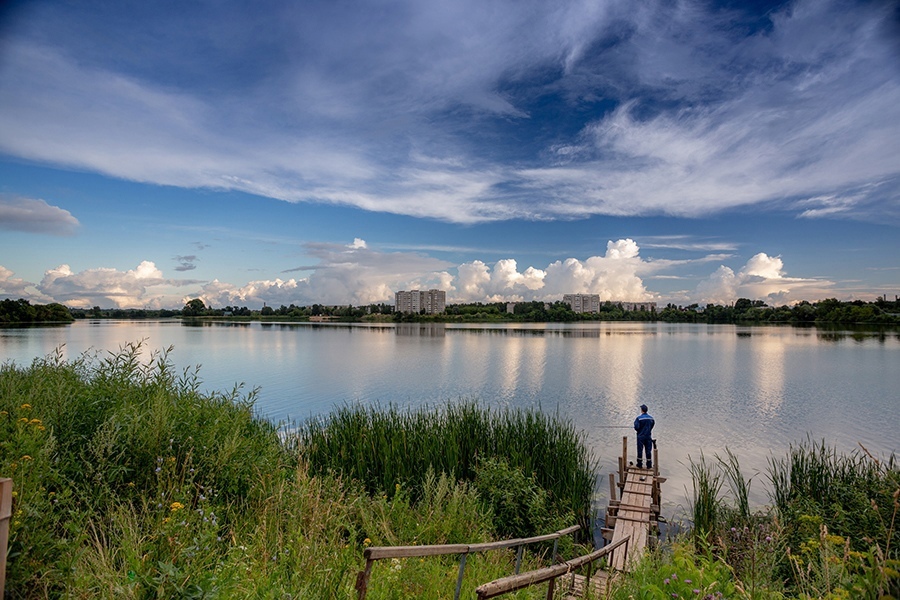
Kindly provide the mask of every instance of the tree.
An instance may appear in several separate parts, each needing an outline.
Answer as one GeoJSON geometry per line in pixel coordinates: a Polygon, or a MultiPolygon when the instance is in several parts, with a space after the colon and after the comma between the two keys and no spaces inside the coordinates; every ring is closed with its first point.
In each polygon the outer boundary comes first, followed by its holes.
{"type": "Polygon", "coordinates": [[[182,311],[182,315],[187,317],[200,316],[206,312],[206,307],[203,301],[199,298],[195,298],[186,303],[182,311]]]}

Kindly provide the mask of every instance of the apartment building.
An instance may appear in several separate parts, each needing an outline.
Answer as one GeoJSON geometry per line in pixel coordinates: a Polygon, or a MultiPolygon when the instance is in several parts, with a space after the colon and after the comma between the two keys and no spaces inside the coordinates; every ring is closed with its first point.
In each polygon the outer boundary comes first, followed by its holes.
{"type": "Polygon", "coordinates": [[[444,312],[446,308],[446,292],[442,290],[432,289],[425,291],[416,290],[404,291],[399,291],[395,293],[395,308],[396,312],[418,314],[423,312],[427,314],[438,314],[444,312]]]}
{"type": "MultiPolygon", "coordinates": [[[[600,312],[600,306],[606,303],[601,300],[599,294],[565,294],[563,297],[563,302],[569,305],[573,312],[580,313],[596,313],[600,312]]],[[[613,305],[620,305],[624,311],[635,311],[639,310],[648,311],[656,311],[656,302],[652,301],[642,302],[632,302],[610,301],[613,305]]]]}

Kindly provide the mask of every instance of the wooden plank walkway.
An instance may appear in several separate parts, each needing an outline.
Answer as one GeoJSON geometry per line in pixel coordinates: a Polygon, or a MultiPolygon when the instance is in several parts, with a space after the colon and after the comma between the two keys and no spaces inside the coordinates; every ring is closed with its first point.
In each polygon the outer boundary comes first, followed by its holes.
{"type": "Polygon", "coordinates": [[[653,452],[653,468],[640,468],[628,464],[627,437],[623,437],[623,453],[619,460],[619,483],[615,484],[615,475],[610,473],[610,502],[608,507],[604,537],[614,543],[626,538],[630,538],[629,543],[620,550],[614,553],[611,560],[611,567],[617,571],[631,571],[644,553],[652,532],[656,530],[660,511],[660,484],[666,480],[658,475],[658,455],[655,446],[653,452]],[[616,499],[616,488],[620,490],[620,499],[616,499]]]}

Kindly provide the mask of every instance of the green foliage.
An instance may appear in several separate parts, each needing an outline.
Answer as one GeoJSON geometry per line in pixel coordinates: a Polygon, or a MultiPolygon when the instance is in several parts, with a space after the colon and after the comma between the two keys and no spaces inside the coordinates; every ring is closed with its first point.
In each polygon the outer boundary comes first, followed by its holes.
{"type": "Polygon", "coordinates": [[[852,550],[865,551],[874,543],[886,551],[892,549],[895,558],[900,547],[900,535],[896,527],[889,527],[897,499],[894,495],[900,488],[900,473],[893,456],[883,462],[864,453],[840,454],[832,447],[807,440],[792,447],[785,458],[770,460],[769,470],[774,504],[784,524],[788,544],[795,549],[812,535],[818,535],[803,528],[804,519],[809,517],[818,518],[834,534],[849,538],[852,550]]]}
{"type": "Polygon", "coordinates": [[[551,510],[549,495],[537,482],[534,475],[526,475],[521,468],[511,467],[505,458],[488,458],[480,461],[476,468],[475,485],[487,513],[491,515],[494,533],[501,538],[529,537],[534,535],[563,529],[572,523],[573,518],[571,514],[558,514],[551,510]]]}
{"type": "MultiPolygon", "coordinates": [[[[141,344],[132,344],[109,356],[87,355],[66,363],[58,352],[23,369],[10,364],[0,365],[0,474],[13,477],[15,487],[6,588],[12,598],[236,598],[253,597],[354,598],[356,573],[363,566],[362,551],[368,545],[490,542],[493,523],[480,494],[471,486],[435,469],[426,472],[414,493],[401,485],[392,486],[390,494],[369,495],[360,483],[334,474],[313,472],[271,423],[252,416],[253,393],[200,393],[196,371],[174,372],[165,352],[144,356],[141,344]]],[[[457,557],[386,561],[375,566],[368,598],[446,598],[456,586],[457,557]]],[[[511,550],[469,556],[463,590],[470,597],[476,585],[512,573],[515,556],[511,550]]],[[[536,555],[526,552],[524,569],[540,566],[536,555]]],[[[516,595],[521,598],[543,597],[533,589],[516,595]]]]}
{"type": "Polygon", "coordinates": [[[298,450],[315,473],[335,472],[360,481],[370,493],[391,495],[398,484],[409,490],[415,499],[420,498],[424,478],[429,470],[449,474],[462,481],[475,481],[478,460],[503,459],[513,468],[532,475],[538,486],[549,493],[547,504],[557,514],[571,513],[586,526],[588,520],[591,495],[593,491],[595,462],[583,439],[570,422],[533,410],[492,410],[471,402],[449,403],[443,410],[422,409],[405,411],[392,407],[343,406],[329,416],[311,420],[301,426],[296,439],[298,450]]]}
{"type": "Polygon", "coordinates": [[[722,485],[721,474],[712,466],[706,463],[705,457],[701,454],[699,461],[690,460],[690,469],[693,486],[693,493],[691,505],[693,520],[693,530],[697,543],[708,544],[712,535],[716,533],[721,526],[721,502],[719,495],[722,485]]]}
{"type": "Polygon", "coordinates": [[[611,587],[609,598],[616,600],[670,600],[675,598],[711,600],[740,597],[727,564],[713,556],[694,552],[690,545],[678,542],[673,544],[664,551],[659,550],[649,553],[639,564],[634,572],[628,577],[615,580],[611,587]]]}
{"type": "Polygon", "coordinates": [[[57,303],[52,303],[44,305],[32,305],[25,299],[14,300],[10,299],[2,299],[0,303],[0,324],[35,323],[41,322],[46,323],[68,323],[75,320],[67,307],[57,303]]]}

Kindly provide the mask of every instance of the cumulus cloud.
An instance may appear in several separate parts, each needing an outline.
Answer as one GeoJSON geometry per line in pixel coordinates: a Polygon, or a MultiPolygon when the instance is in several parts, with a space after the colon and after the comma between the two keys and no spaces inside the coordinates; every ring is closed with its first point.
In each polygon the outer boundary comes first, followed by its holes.
{"type": "Polygon", "coordinates": [[[370,249],[364,239],[356,238],[352,243],[345,245],[329,243],[309,243],[304,246],[308,254],[318,260],[316,264],[299,267],[289,271],[310,271],[310,276],[302,278],[254,280],[241,286],[216,280],[203,286],[195,297],[200,297],[207,305],[220,306],[234,305],[247,306],[273,305],[346,304],[360,305],[393,301],[395,291],[417,287],[445,286],[450,279],[446,270],[453,264],[416,253],[408,252],[384,252],[370,249]]]}
{"type": "Polygon", "coordinates": [[[789,277],[785,274],[783,262],[780,257],[771,257],[764,253],[758,253],[749,259],[745,265],[736,273],[730,268],[723,265],[699,284],[696,290],[695,299],[702,303],[730,304],[740,298],[765,301],[772,305],[783,305],[805,300],[813,301],[834,295],[833,282],[822,279],[809,279],[789,277]]]}
{"type": "Polygon", "coordinates": [[[56,299],[56,301],[75,307],[108,306],[112,303],[117,308],[137,308],[159,305],[161,286],[172,285],[172,281],[166,279],[153,262],[144,260],[135,268],[124,272],[111,268],[97,268],[73,272],[69,265],[63,264],[47,271],[38,286],[41,292],[56,299]]]}
{"type": "Polygon", "coordinates": [[[403,289],[445,289],[450,302],[480,302],[542,300],[559,301],[564,293],[599,293],[604,300],[645,300],[654,296],[644,286],[639,274],[659,269],[640,257],[637,244],[629,239],[608,242],[605,254],[581,260],[573,258],[552,263],[545,269],[529,266],[520,270],[516,259],[501,259],[492,265],[476,260],[457,265],[452,264],[410,252],[384,252],[372,249],[358,237],[352,244],[344,245],[318,243],[305,246],[320,262],[300,268],[311,272],[309,277],[251,281],[244,285],[236,285],[216,280],[202,287],[198,296],[207,303],[216,306],[237,305],[324,304],[363,304],[393,301],[395,291],[403,289]]]}
{"type": "Polygon", "coordinates": [[[23,279],[14,277],[15,273],[11,270],[1,265],[0,266],[0,296],[7,298],[17,299],[21,298],[33,302],[44,303],[53,302],[54,300],[39,291],[34,283],[23,279]]]}
{"type": "Polygon", "coordinates": [[[505,258],[490,264],[478,259],[457,265],[415,252],[387,252],[370,247],[366,241],[357,237],[350,244],[308,243],[304,247],[315,262],[292,270],[309,272],[309,276],[261,279],[238,283],[216,280],[208,282],[167,278],[152,261],[143,261],[134,269],[123,271],[112,268],[87,269],[75,273],[66,263],[46,271],[42,280],[36,284],[14,276],[12,271],[0,265],[0,295],[44,303],[58,301],[74,307],[113,306],[124,308],[180,308],[188,300],[199,297],[209,306],[311,305],[361,305],[393,301],[395,292],[404,289],[446,289],[449,302],[558,301],[567,293],[598,294],[603,301],[637,301],[646,300],[726,304],[742,297],[762,300],[775,305],[839,296],[832,281],[787,276],[782,258],[758,252],[737,271],[724,264],[699,283],[694,291],[682,291],[664,296],[646,288],[645,279],[697,279],[669,273],[674,269],[722,260],[729,257],[715,254],[684,260],[644,259],[634,239],[609,240],[604,253],[582,259],[572,258],[555,261],[542,268],[531,266],[521,268],[515,259],[505,258]]]}
{"type": "Polygon", "coordinates": [[[40,233],[56,235],[72,235],[79,226],[79,221],[67,210],[48,204],[45,200],[17,197],[11,197],[0,196],[0,229],[33,233],[40,233]]]}

